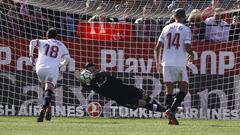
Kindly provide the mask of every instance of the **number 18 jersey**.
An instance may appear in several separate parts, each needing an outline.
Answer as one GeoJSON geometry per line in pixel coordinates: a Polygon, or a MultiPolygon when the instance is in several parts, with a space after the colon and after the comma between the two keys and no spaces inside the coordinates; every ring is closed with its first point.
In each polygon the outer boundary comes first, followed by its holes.
{"type": "Polygon", "coordinates": [[[172,23],[164,27],[162,32],[159,38],[158,42],[162,42],[164,45],[162,60],[162,66],[176,66],[185,67],[186,65],[186,53],[185,44],[191,44],[191,29],[183,24],[175,22],[176,23],[172,23]]]}
{"type": "Polygon", "coordinates": [[[48,39],[46,40],[36,40],[36,45],[38,48],[38,56],[36,64],[36,70],[40,69],[41,68],[50,68],[59,70],[58,69],[63,56],[65,55],[69,55],[69,52],[65,45],[60,41],[58,40],[52,39],[48,39]]]}

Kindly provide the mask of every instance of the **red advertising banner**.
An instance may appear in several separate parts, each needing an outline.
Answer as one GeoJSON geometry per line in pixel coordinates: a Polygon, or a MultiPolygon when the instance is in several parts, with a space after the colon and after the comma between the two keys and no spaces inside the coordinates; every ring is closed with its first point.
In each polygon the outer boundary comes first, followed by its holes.
{"type": "MultiPolygon", "coordinates": [[[[156,73],[154,58],[154,49],[155,45],[154,43],[132,42],[128,41],[124,42],[114,41],[105,41],[83,40],[75,40],[74,42],[70,42],[66,40],[63,40],[66,45],[69,49],[73,62],[67,70],[73,71],[84,66],[85,62],[91,61],[97,64],[100,69],[110,71],[141,73],[156,73]]],[[[190,70],[193,74],[230,74],[235,75],[239,74],[240,64],[240,48],[238,42],[220,43],[213,43],[201,41],[194,41],[192,47],[195,53],[195,60],[193,64],[189,66],[190,70]]],[[[8,39],[0,38],[0,70],[6,71],[25,70],[32,70],[29,60],[28,55],[28,45],[31,40],[25,39],[8,39]]]]}
{"type": "Polygon", "coordinates": [[[77,27],[77,34],[79,37],[80,35],[82,39],[89,40],[96,40],[113,41],[118,41],[125,40],[130,41],[132,37],[132,24],[111,23],[91,22],[93,23],[80,22],[77,27]]]}

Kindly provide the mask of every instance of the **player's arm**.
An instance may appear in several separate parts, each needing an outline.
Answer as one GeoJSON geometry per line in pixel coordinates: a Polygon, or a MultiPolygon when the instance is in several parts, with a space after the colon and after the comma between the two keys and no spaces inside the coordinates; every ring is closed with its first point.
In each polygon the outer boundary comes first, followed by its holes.
{"type": "Polygon", "coordinates": [[[91,85],[87,85],[86,83],[81,83],[82,89],[84,91],[91,91],[92,89],[91,85]]]}
{"type": "Polygon", "coordinates": [[[164,28],[158,40],[157,44],[155,48],[155,56],[156,64],[156,68],[158,72],[161,72],[161,66],[162,68],[161,63],[161,56],[162,48],[164,45],[164,38],[165,34],[164,33],[164,28]]]}
{"type": "Polygon", "coordinates": [[[34,55],[34,49],[38,44],[39,46],[39,40],[31,40],[29,46],[29,53],[30,61],[33,66],[35,65],[35,61],[34,57],[33,53],[34,55]]]}
{"type": "Polygon", "coordinates": [[[62,67],[70,63],[71,58],[69,54],[64,54],[62,57],[63,60],[60,62],[60,67],[62,67]]]}
{"type": "Polygon", "coordinates": [[[193,50],[192,52],[191,44],[185,44],[187,53],[191,56],[193,57],[194,55],[193,50]]]}
{"type": "Polygon", "coordinates": [[[185,38],[186,37],[184,42],[185,44],[186,51],[188,54],[189,55],[188,58],[189,63],[192,63],[194,59],[194,54],[191,47],[192,40],[192,36],[191,31],[189,28],[188,30],[185,34],[185,38]]]}
{"type": "Polygon", "coordinates": [[[194,60],[194,54],[191,48],[191,44],[185,44],[187,53],[189,54],[188,59],[188,60],[191,64],[194,60]]]}
{"type": "Polygon", "coordinates": [[[61,58],[62,58],[62,61],[60,63],[60,67],[62,67],[70,63],[71,59],[69,52],[65,45],[64,44],[63,54],[61,58]]]}
{"type": "Polygon", "coordinates": [[[162,46],[164,45],[163,42],[159,41],[158,42],[155,48],[155,55],[156,63],[161,63],[161,58],[162,46]]]}

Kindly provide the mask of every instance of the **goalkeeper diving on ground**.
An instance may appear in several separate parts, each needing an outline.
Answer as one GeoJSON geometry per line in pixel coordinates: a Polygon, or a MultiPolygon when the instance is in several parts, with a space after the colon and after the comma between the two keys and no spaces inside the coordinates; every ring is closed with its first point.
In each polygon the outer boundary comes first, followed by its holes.
{"type": "Polygon", "coordinates": [[[78,79],[79,79],[84,90],[90,91],[92,90],[97,93],[103,96],[111,99],[117,102],[117,104],[123,106],[134,109],[139,108],[145,108],[152,111],[163,112],[167,111],[166,107],[160,104],[154,99],[143,93],[143,90],[131,85],[127,85],[125,84],[119,79],[110,75],[106,72],[102,71],[98,71],[93,63],[88,63],[84,66],[86,67],[80,71],[77,70],[74,75],[78,79]]]}

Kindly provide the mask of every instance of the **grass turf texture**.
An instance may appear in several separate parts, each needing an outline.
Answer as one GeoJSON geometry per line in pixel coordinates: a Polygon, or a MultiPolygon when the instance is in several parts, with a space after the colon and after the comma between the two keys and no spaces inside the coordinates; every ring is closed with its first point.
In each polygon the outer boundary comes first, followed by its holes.
{"type": "Polygon", "coordinates": [[[119,119],[97,118],[77,118],[57,117],[53,117],[52,121],[45,121],[42,123],[36,123],[36,117],[22,117],[0,116],[0,135],[240,135],[240,120],[207,120],[185,119],[180,119],[180,125],[176,126],[168,125],[168,119],[119,119]]]}

